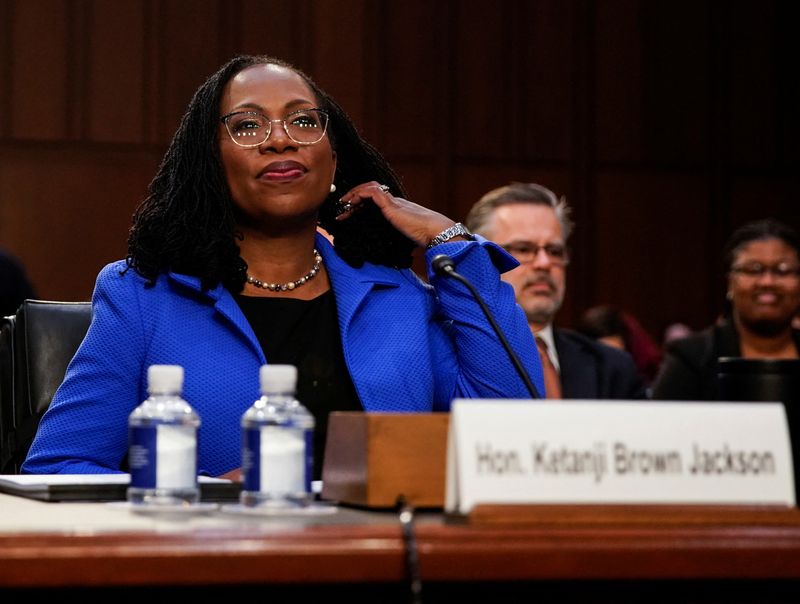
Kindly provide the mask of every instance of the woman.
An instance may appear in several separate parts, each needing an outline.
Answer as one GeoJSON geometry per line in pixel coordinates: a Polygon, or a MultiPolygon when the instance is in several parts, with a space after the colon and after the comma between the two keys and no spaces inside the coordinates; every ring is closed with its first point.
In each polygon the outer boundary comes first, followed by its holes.
{"type": "Polygon", "coordinates": [[[207,80],[194,95],[143,204],[134,215],[127,259],[110,265],[100,272],[93,297],[93,323],[40,427],[22,471],[36,473],[86,473],[124,471],[127,448],[127,416],[146,395],[146,369],[151,364],[180,364],[185,370],[184,396],[201,416],[198,469],[203,475],[220,476],[240,467],[240,417],[258,395],[258,369],[264,362],[298,365],[298,397],[317,417],[316,475],[320,476],[327,417],[332,410],[419,412],[448,410],[452,398],[525,398],[528,393],[476,303],[457,282],[430,273],[427,285],[410,270],[413,249],[424,246],[427,266],[436,254],[448,254],[481,292],[540,390],[543,382],[533,340],[511,289],[498,276],[517,265],[502,249],[461,229],[449,218],[404,199],[400,181],[379,154],[361,138],[343,110],[306,75],[278,59],[260,56],[235,57],[207,80]]]}
{"type": "Polygon", "coordinates": [[[746,224],[735,231],[725,246],[724,259],[727,272],[728,290],[726,298],[729,306],[720,322],[699,333],[673,342],[668,345],[662,367],[654,385],[653,398],[665,400],[714,400],[718,399],[717,380],[717,359],[721,357],[739,357],[757,359],[800,359],[800,331],[792,327],[792,319],[800,309],[800,237],[791,227],[772,218],[746,224]]]}

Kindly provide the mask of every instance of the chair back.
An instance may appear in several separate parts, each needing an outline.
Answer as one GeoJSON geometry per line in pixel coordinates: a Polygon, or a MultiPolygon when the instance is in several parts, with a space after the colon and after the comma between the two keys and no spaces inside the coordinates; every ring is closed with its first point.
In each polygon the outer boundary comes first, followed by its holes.
{"type": "Polygon", "coordinates": [[[0,473],[17,473],[34,438],[40,419],[49,406],[55,392],[63,380],[68,365],[87,332],[91,318],[91,304],[87,302],[68,302],[37,300],[25,300],[15,315],[3,318],[0,324],[0,429],[0,473]]]}
{"type": "Polygon", "coordinates": [[[788,359],[752,359],[736,357],[723,357],[718,360],[718,370],[719,396],[721,400],[758,401],[778,401],[784,403],[788,412],[800,409],[800,360],[788,359]]]}
{"type": "Polygon", "coordinates": [[[16,320],[16,315],[0,317],[0,472],[5,473],[5,468],[9,460],[12,442],[14,415],[13,380],[14,368],[14,347],[13,336],[16,320]]]}
{"type": "Polygon", "coordinates": [[[792,451],[795,480],[796,500],[800,505],[800,359],[749,359],[737,357],[723,357],[718,359],[718,380],[720,400],[733,401],[764,401],[781,402],[785,410],[792,451]]]}

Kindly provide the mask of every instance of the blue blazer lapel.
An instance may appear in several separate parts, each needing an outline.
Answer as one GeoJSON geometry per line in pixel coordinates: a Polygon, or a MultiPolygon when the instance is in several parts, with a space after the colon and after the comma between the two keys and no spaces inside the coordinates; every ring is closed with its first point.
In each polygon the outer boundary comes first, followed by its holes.
{"type": "Polygon", "coordinates": [[[352,267],[339,258],[328,241],[318,241],[318,249],[323,257],[335,294],[341,337],[346,361],[361,401],[367,411],[422,411],[430,408],[432,395],[430,382],[414,372],[413,363],[422,360],[407,349],[407,334],[425,324],[426,312],[423,305],[417,305],[421,297],[413,296],[411,306],[405,296],[383,295],[381,290],[394,290],[406,284],[406,277],[402,271],[367,263],[359,268],[352,267]]]}
{"type": "Polygon", "coordinates": [[[261,362],[265,363],[266,359],[257,338],[239,306],[230,292],[220,284],[210,290],[202,290],[200,278],[177,273],[169,273],[170,279],[195,292],[199,296],[203,296],[213,303],[215,310],[221,314],[231,325],[244,335],[248,342],[258,353],[261,362]]]}
{"type": "Polygon", "coordinates": [[[329,241],[322,236],[317,234],[317,248],[321,254],[335,294],[340,330],[344,342],[353,318],[367,296],[375,286],[383,286],[395,287],[399,286],[399,278],[388,269],[366,265],[360,268],[355,268],[349,265],[338,256],[329,241]]]}

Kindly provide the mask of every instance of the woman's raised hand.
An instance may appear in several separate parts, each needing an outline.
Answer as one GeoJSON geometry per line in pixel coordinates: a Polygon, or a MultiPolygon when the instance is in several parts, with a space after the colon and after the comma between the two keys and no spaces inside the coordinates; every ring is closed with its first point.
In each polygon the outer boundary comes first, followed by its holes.
{"type": "Polygon", "coordinates": [[[438,234],[456,223],[442,214],[403,198],[394,196],[387,186],[374,181],[370,181],[356,186],[341,197],[339,211],[336,220],[345,220],[359,209],[365,201],[370,200],[379,208],[384,216],[395,228],[420,246],[424,247],[438,234]]]}

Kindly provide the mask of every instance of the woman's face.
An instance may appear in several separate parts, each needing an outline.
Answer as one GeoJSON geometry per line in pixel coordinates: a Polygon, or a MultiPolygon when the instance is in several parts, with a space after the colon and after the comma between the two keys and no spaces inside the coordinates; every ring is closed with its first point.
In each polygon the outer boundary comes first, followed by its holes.
{"type": "Polygon", "coordinates": [[[728,278],[729,295],[735,312],[740,321],[758,331],[768,332],[786,328],[800,308],[800,262],[796,250],[779,239],[772,238],[753,241],[745,245],[735,254],[728,278]]]}
{"type": "Polygon", "coordinates": [[[316,221],[317,210],[329,193],[336,166],[336,157],[326,133],[318,143],[304,145],[296,143],[287,134],[282,121],[288,114],[299,110],[317,107],[318,101],[312,91],[298,74],[290,69],[270,64],[262,64],[246,68],[229,81],[223,93],[220,105],[220,117],[239,111],[255,111],[273,121],[269,137],[259,146],[248,148],[237,145],[232,139],[225,124],[219,123],[218,138],[221,158],[226,178],[233,200],[240,212],[239,220],[252,226],[260,226],[302,224],[310,220],[316,221]]]}

